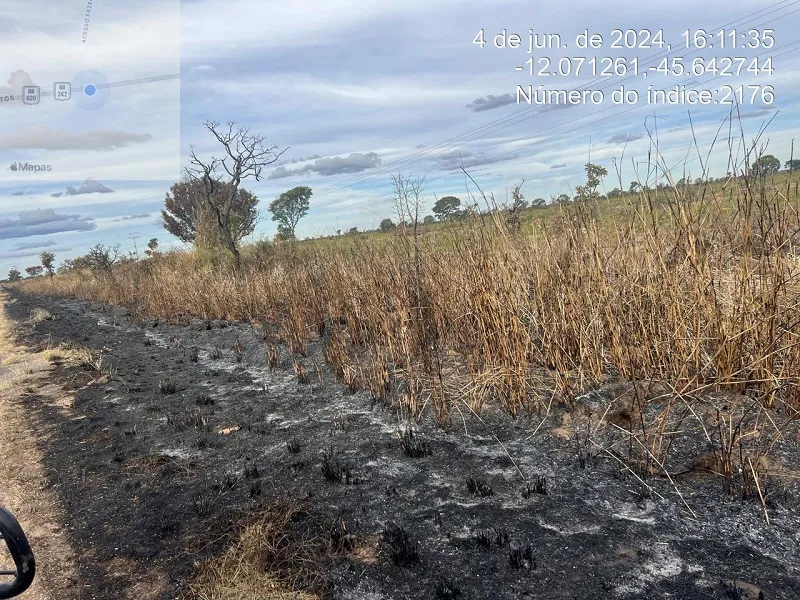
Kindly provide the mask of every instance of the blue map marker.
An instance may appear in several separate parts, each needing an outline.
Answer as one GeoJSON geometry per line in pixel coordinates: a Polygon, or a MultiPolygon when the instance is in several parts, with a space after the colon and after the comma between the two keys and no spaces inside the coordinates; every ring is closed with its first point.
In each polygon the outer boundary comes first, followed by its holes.
{"type": "Polygon", "coordinates": [[[93,70],[83,70],[75,76],[72,81],[72,89],[81,91],[74,94],[72,100],[77,107],[84,110],[97,110],[103,107],[108,101],[111,95],[111,91],[108,80],[101,72],[93,70]]]}

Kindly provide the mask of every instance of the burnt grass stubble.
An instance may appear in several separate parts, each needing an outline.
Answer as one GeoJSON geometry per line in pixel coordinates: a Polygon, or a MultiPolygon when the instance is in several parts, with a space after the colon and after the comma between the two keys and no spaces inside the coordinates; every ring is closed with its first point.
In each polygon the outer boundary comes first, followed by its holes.
{"type": "MultiPolygon", "coordinates": [[[[691,519],[669,481],[654,476],[646,481],[658,498],[600,454],[575,452],[575,443],[543,430],[530,437],[542,415],[513,418],[490,409],[443,432],[424,418],[412,430],[399,428],[397,416],[361,393],[351,393],[324,367],[321,382],[298,383],[289,349],[280,345],[276,369],[267,366],[265,341],[247,325],[200,321],[184,325],[131,321],[122,310],[81,301],[33,297],[12,289],[8,315],[21,324],[35,307],[47,308],[57,319],[18,329],[22,342],[37,349],[63,342],[78,343],[103,354],[117,376],[89,387],[80,367],[55,366],[54,379],[75,392],[74,408],[54,407],[32,394],[25,400],[44,452],[48,478],[63,505],[72,541],[81,551],[82,598],[118,598],[157,571],[166,572],[169,583],[158,598],[173,598],[184,589],[197,561],[222,551],[236,517],[265,502],[288,497],[304,502],[320,523],[340,523],[355,539],[372,540],[377,560],[363,560],[341,553],[326,564],[326,597],[343,599],[380,598],[731,598],[733,578],[758,586],[767,599],[800,597],[798,574],[800,534],[796,486],[770,502],[771,526],[767,526],[759,503],[726,496],[717,477],[690,473],[675,479],[698,518],[691,519]],[[113,572],[111,561],[122,558],[135,566],[124,578],[113,572]],[[347,427],[331,427],[345,416],[347,427]]],[[[322,363],[320,344],[311,342],[306,354],[322,363]]]]}

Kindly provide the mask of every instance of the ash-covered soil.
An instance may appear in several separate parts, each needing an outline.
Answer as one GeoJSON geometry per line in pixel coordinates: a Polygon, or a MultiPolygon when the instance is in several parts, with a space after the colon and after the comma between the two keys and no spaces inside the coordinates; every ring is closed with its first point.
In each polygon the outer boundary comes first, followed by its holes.
{"type": "MultiPolygon", "coordinates": [[[[249,325],[217,322],[170,325],[159,321],[133,322],[124,311],[73,300],[32,297],[12,289],[7,314],[19,323],[19,342],[38,349],[70,342],[101,352],[111,377],[64,364],[56,368],[52,382],[75,396],[74,402],[55,404],[32,392],[25,399],[45,459],[46,475],[63,506],[68,533],[80,559],[81,598],[178,597],[193,574],[195,562],[221,551],[234,514],[280,497],[304,500],[317,522],[331,524],[346,551],[321,564],[329,580],[328,597],[343,600],[418,599],[618,598],[747,598],[800,599],[800,496],[796,478],[770,480],[767,492],[768,526],[760,501],[725,495],[721,478],[698,469],[685,469],[673,479],[651,476],[644,486],[616,461],[563,432],[569,419],[555,410],[539,428],[544,414],[516,418],[488,410],[478,418],[465,408],[454,410],[452,427],[446,432],[424,421],[414,427],[417,456],[408,456],[401,446],[399,417],[362,393],[350,393],[323,364],[320,342],[311,342],[305,362],[309,381],[298,382],[288,350],[281,347],[278,368],[268,369],[263,334],[249,325]],[[44,308],[56,318],[33,324],[23,324],[34,308],[44,308]],[[394,545],[380,540],[396,524],[394,545]],[[401,566],[392,563],[392,547],[400,552],[401,566]]],[[[793,469],[799,456],[797,431],[789,428],[774,449],[784,469],[793,469]]],[[[578,400],[588,405],[603,397],[601,391],[578,400]]]]}

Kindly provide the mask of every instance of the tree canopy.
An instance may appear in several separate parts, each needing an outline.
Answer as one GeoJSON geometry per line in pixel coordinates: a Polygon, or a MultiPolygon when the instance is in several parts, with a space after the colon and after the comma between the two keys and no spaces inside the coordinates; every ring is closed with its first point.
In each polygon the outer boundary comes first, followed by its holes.
{"type": "Polygon", "coordinates": [[[459,198],[452,196],[444,196],[436,201],[433,207],[433,212],[439,220],[446,220],[452,218],[457,215],[462,203],[459,198]]]}
{"type": "Polygon", "coordinates": [[[776,173],[780,170],[781,162],[774,155],[768,154],[760,157],[755,161],[752,167],[753,172],[759,175],[768,175],[776,173]]]}
{"type": "Polygon", "coordinates": [[[47,272],[51,278],[55,273],[54,264],[55,257],[53,253],[45,251],[40,254],[39,256],[42,266],[47,272]]]}
{"type": "Polygon", "coordinates": [[[600,197],[597,188],[605,177],[608,175],[607,169],[601,166],[591,163],[585,163],[586,184],[577,186],[576,189],[575,201],[580,202],[597,201],[600,197]]]}
{"type": "Polygon", "coordinates": [[[278,232],[283,239],[294,239],[296,227],[300,219],[307,215],[309,208],[309,200],[312,195],[312,189],[306,186],[299,186],[282,193],[279,197],[272,201],[269,206],[269,210],[272,214],[272,220],[278,223],[278,232]]]}
{"type": "Polygon", "coordinates": [[[800,159],[792,159],[787,161],[786,160],[785,167],[787,170],[795,171],[800,170],[800,159]]]}
{"type": "MultiPolygon", "coordinates": [[[[165,208],[161,211],[164,229],[185,242],[201,246],[217,246],[225,244],[213,214],[206,204],[203,182],[196,179],[189,179],[173,184],[165,199],[165,208]]],[[[236,243],[253,232],[258,220],[257,197],[243,188],[238,188],[233,198],[229,226],[231,238],[236,243]]],[[[214,184],[213,197],[218,203],[226,202],[233,188],[230,183],[219,181],[214,184]]]]}

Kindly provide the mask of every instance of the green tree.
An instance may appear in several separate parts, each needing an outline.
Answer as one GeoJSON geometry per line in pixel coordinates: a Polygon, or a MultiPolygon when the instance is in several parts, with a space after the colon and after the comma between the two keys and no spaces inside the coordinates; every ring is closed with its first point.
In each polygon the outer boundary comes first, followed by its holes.
{"type": "Polygon", "coordinates": [[[629,188],[629,192],[634,193],[641,191],[641,185],[636,181],[632,181],[629,188]]]}
{"type": "Polygon", "coordinates": [[[39,276],[43,273],[44,269],[40,264],[35,266],[27,267],[25,270],[29,277],[35,277],[39,276]]]}
{"type": "Polygon", "coordinates": [[[452,196],[446,196],[437,200],[432,209],[437,218],[442,221],[453,218],[455,217],[461,206],[461,202],[459,198],[452,196]]]}
{"type": "Polygon", "coordinates": [[[157,254],[158,242],[157,238],[151,238],[147,245],[147,249],[144,251],[145,255],[152,257],[157,254]]]}
{"type": "Polygon", "coordinates": [[[792,159],[785,162],[785,169],[792,171],[795,171],[800,170],[800,159],[792,159]]]}
{"type": "Polygon", "coordinates": [[[299,186],[282,193],[279,197],[272,201],[269,206],[269,210],[272,214],[272,220],[278,223],[278,233],[285,239],[294,239],[296,227],[300,219],[307,215],[309,208],[309,200],[312,195],[312,189],[306,186],[299,186]]]}
{"type": "Polygon", "coordinates": [[[540,208],[545,207],[547,203],[545,199],[540,197],[535,198],[537,199],[532,200],[530,204],[531,208],[540,208]]]}
{"type": "Polygon", "coordinates": [[[50,277],[53,277],[55,272],[54,263],[55,257],[53,253],[44,251],[39,256],[42,266],[47,272],[50,277]]]}
{"type": "MultiPolygon", "coordinates": [[[[214,213],[206,204],[204,185],[202,181],[195,179],[188,179],[172,185],[165,199],[165,208],[161,211],[163,228],[183,241],[199,247],[213,247],[225,245],[224,237],[220,232],[214,213]]],[[[237,187],[231,202],[231,210],[228,220],[230,238],[237,245],[245,237],[253,232],[258,220],[257,197],[243,188],[237,187]]],[[[212,195],[214,202],[220,204],[227,202],[232,193],[232,184],[218,181],[214,183],[212,195]]]]}
{"type": "Polygon", "coordinates": [[[566,204],[571,202],[572,200],[568,194],[562,193],[557,196],[553,196],[552,199],[553,204],[566,204]]]}
{"type": "Polygon", "coordinates": [[[13,282],[18,281],[22,279],[22,276],[20,272],[16,267],[12,267],[12,268],[9,272],[8,277],[8,281],[13,282]]]}
{"type": "Polygon", "coordinates": [[[753,165],[752,168],[753,173],[759,175],[768,175],[776,173],[780,170],[781,163],[779,159],[772,155],[763,155],[756,160],[753,165]]]}
{"type": "Polygon", "coordinates": [[[435,223],[436,219],[431,215],[426,215],[423,220],[423,224],[429,225],[435,223]]]}
{"type": "Polygon", "coordinates": [[[396,224],[389,218],[384,218],[380,223],[379,227],[382,232],[386,233],[392,231],[396,229],[396,224]]]}
{"type": "Polygon", "coordinates": [[[575,201],[582,202],[595,201],[600,199],[597,189],[603,178],[607,176],[608,172],[604,167],[590,163],[586,163],[585,167],[586,177],[586,181],[585,185],[580,185],[576,187],[575,201]]]}

